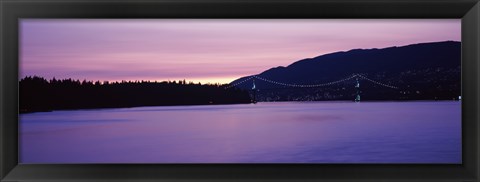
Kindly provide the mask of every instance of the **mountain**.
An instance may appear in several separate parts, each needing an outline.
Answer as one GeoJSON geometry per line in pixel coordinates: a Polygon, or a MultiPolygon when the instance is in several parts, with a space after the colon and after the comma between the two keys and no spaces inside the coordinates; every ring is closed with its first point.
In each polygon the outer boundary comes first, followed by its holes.
{"type": "MultiPolygon", "coordinates": [[[[332,53],[297,61],[285,67],[280,66],[264,71],[256,76],[277,82],[292,84],[320,84],[343,79],[355,74],[360,74],[373,80],[388,85],[394,85],[399,89],[392,89],[360,78],[362,97],[371,100],[409,100],[414,99],[427,100],[459,98],[460,88],[461,43],[454,41],[445,41],[443,42],[421,43],[404,46],[375,49],[356,49],[332,53]]],[[[258,101],[311,100],[351,100],[355,94],[353,86],[357,82],[353,79],[323,87],[303,88],[296,89],[292,87],[269,83],[255,78],[255,84],[258,91],[258,101]]],[[[251,89],[251,82],[244,82],[249,84],[240,84],[236,87],[243,89],[251,89]]],[[[254,75],[250,75],[236,80],[230,84],[236,84],[254,75]]]]}

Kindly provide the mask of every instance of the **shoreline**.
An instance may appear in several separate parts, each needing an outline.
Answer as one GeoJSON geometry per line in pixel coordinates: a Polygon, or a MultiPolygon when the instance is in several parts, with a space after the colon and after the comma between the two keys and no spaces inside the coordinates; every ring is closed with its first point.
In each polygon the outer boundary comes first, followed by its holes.
{"type": "MultiPolygon", "coordinates": [[[[73,109],[69,108],[63,109],[50,109],[40,110],[24,111],[20,111],[20,109],[18,115],[22,114],[26,114],[39,113],[59,111],[73,111],[88,110],[111,109],[133,108],[140,107],[158,107],[185,106],[203,106],[226,105],[241,105],[245,104],[268,103],[285,103],[289,102],[302,103],[328,102],[343,102],[348,103],[346,102],[356,103],[355,101],[351,100],[321,100],[319,101],[273,101],[259,102],[253,103],[255,102],[237,103],[227,103],[215,104],[211,103],[203,104],[185,104],[163,105],[150,105],[136,106],[114,107],[107,107],[85,108],[77,108],[73,109]]],[[[364,101],[357,102],[359,103],[366,102],[372,103],[370,102],[461,102],[461,100],[368,100],[364,101]]]]}

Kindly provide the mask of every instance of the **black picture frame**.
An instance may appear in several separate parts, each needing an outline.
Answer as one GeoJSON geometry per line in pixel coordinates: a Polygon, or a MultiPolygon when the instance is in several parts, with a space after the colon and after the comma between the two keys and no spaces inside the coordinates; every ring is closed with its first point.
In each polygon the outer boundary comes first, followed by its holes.
{"type": "Polygon", "coordinates": [[[480,4],[478,0],[297,0],[177,0],[62,0],[0,0],[1,37],[0,42],[0,153],[0,181],[122,181],[268,181],[368,181],[479,181],[480,175],[479,115],[480,93],[480,4]],[[463,165],[447,164],[439,165],[427,164],[406,164],[402,165],[384,164],[347,164],[216,164],[82,164],[18,164],[18,63],[19,53],[18,42],[19,22],[20,18],[267,18],[349,18],[360,19],[367,18],[378,19],[457,18],[462,19],[462,119],[463,165]]]}

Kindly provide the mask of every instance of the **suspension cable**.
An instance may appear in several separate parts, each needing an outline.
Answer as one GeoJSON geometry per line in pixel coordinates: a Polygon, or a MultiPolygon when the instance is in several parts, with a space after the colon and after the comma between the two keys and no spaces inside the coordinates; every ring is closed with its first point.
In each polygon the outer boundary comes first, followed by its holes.
{"type": "Polygon", "coordinates": [[[261,80],[274,84],[285,86],[294,87],[319,87],[332,85],[338,83],[349,80],[355,77],[355,75],[353,75],[349,77],[339,80],[326,83],[318,84],[292,84],[279,82],[271,80],[255,75],[252,77],[254,77],[261,80]]]}
{"type": "Polygon", "coordinates": [[[234,84],[231,84],[225,87],[225,89],[227,89],[233,87],[234,87],[243,83],[253,78],[253,76],[249,76],[249,77],[241,81],[234,84]]]}
{"type": "Polygon", "coordinates": [[[362,75],[358,75],[359,77],[371,82],[376,84],[379,85],[390,88],[394,89],[398,89],[399,88],[391,85],[389,85],[382,83],[376,81],[368,78],[362,75]]]}
{"type": "Polygon", "coordinates": [[[283,86],[294,87],[306,88],[319,87],[327,86],[335,84],[342,82],[358,77],[362,79],[364,79],[378,85],[394,89],[398,89],[398,87],[382,83],[368,78],[362,75],[358,74],[353,74],[352,76],[342,79],[330,82],[318,84],[297,84],[285,83],[272,80],[261,77],[257,75],[250,76],[243,80],[234,84],[229,85],[224,88],[230,88],[242,84],[251,79],[254,78],[270,83],[283,86]]]}

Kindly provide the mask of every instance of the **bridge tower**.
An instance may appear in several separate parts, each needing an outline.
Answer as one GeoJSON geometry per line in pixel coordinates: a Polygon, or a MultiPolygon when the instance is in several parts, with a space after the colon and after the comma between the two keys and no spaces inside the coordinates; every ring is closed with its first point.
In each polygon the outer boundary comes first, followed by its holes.
{"type": "Polygon", "coordinates": [[[355,102],[360,102],[360,85],[358,77],[356,77],[356,83],[355,87],[356,91],[355,102]]]}
{"type": "Polygon", "coordinates": [[[252,92],[253,97],[252,102],[254,103],[258,102],[256,100],[256,93],[257,95],[256,90],[257,90],[256,87],[255,83],[255,79],[253,79],[253,83],[252,90],[253,94],[252,92]]]}

